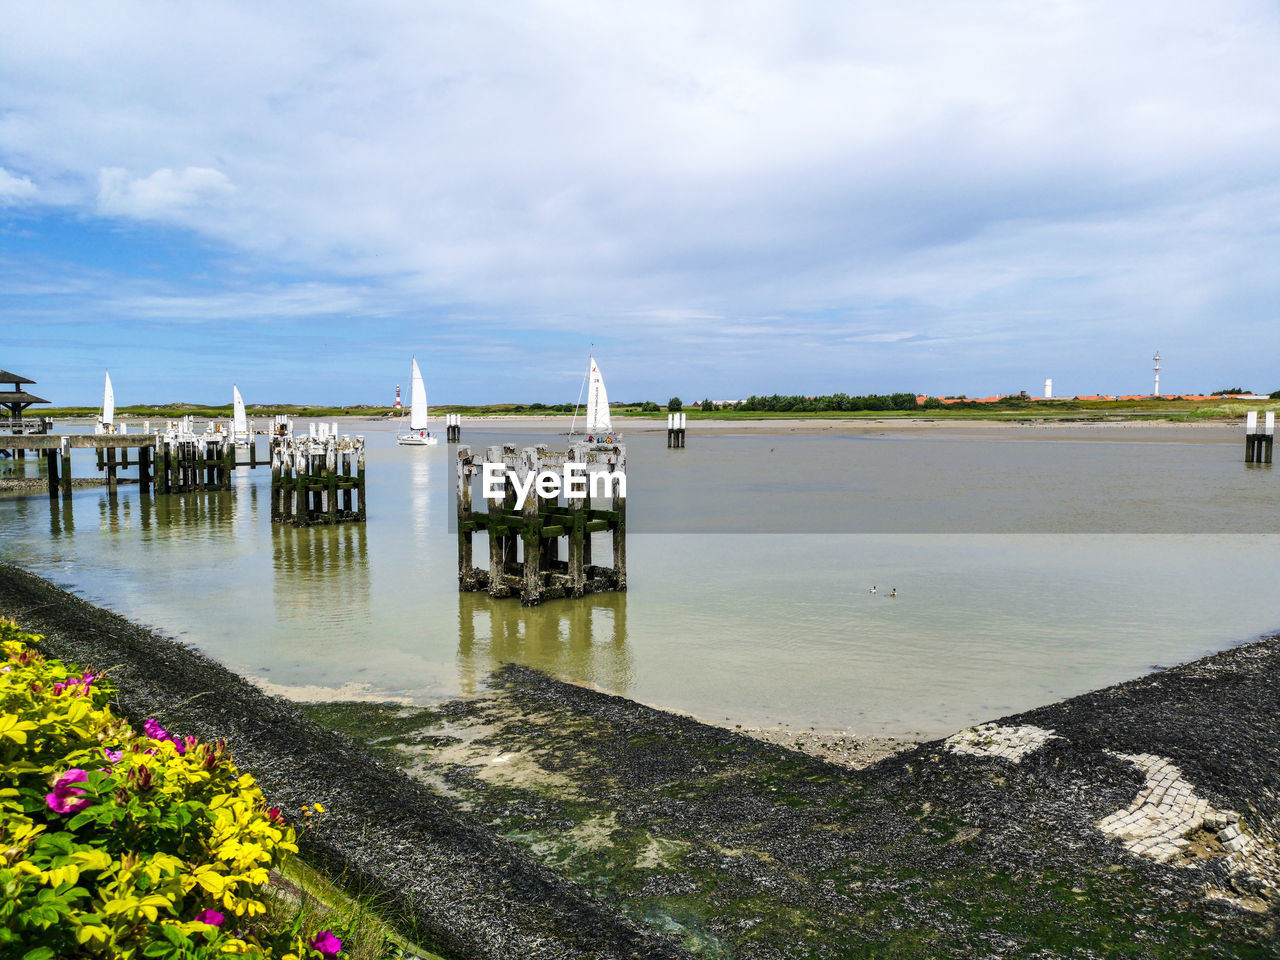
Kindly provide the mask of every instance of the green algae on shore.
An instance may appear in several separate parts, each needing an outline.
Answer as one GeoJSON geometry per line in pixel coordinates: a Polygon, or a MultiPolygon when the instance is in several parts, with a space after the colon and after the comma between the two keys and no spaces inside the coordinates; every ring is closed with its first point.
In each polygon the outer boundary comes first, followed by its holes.
{"type": "MultiPolygon", "coordinates": [[[[1169,867],[1130,855],[1096,828],[1097,820],[1128,803],[1142,780],[1114,758],[1059,737],[1046,739],[1023,763],[970,757],[934,741],[860,773],[514,667],[496,675],[489,695],[446,705],[451,743],[444,749],[398,734],[400,761],[411,773],[440,784],[475,817],[526,848],[551,868],[621,905],[630,916],[673,934],[689,951],[705,957],[975,956],[1038,952],[1037,956],[1272,956],[1274,888],[1261,896],[1248,879],[1230,874],[1219,854],[1169,867]]],[[[389,730],[349,723],[347,730],[386,743],[389,730]]]]}

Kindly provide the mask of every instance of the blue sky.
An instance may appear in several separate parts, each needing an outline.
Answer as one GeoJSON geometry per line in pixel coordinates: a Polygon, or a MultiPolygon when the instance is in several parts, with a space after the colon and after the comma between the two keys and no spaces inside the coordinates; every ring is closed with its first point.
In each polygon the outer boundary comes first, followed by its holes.
{"type": "Polygon", "coordinates": [[[0,366],[36,379],[40,394],[60,403],[96,403],[108,367],[120,402],[227,401],[234,381],[250,402],[387,402],[416,352],[435,402],[574,400],[592,340],[614,399],[735,398],[755,392],[1036,392],[1049,376],[1060,394],[1149,390],[1152,352],[1161,350],[1165,390],[1280,389],[1280,242],[1280,12],[1273,3],[937,2],[872,3],[520,2],[483,6],[412,2],[274,4],[22,3],[7,11],[0,49],[0,366]]]}

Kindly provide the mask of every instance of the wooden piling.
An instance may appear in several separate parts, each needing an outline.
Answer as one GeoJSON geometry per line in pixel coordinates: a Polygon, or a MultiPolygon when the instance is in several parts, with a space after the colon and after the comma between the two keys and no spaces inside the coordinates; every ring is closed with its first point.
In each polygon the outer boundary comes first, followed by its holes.
{"type": "MultiPolygon", "coordinates": [[[[615,589],[625,591],[627,587],[626,572],[626,496],[621,490],[615,487],[612,504],[615,520],[612,528],[613,540],[613,560],[616,583],[615,589]]],[[[625,452],[618,462],[618,469],[625,472],[625,452]]]]}
{"type": "Polygon", "coordinates": [[[48,493],[50,500],[57,500],[59,493],[58,463],[59,451],[52,449],[43,451],[46,466],[48,493]]]}
{"type": "Polygon", "coordinates": [[[116,450],[113,446],[106,449],[106,464],[108,497],[113,499],[117,496],[118,490],[117,468],[116,461],[116,450]]]}
{"type": "MultiPolygon", "coordinates": [[[[525,499],[522,512],[522,535],[524,558],[524,573],[521,600],[523,605],[532,606],[541,602],[543,589],[541,574],[542,564],[542,526],[541,503],[535,489],[525,499]]],[[[522,481],[527,475],[537,475],[540,461],[536,451],[527,448],[521,458],[522,481]]]]}
{"type": "Polygon", "coordinates": [[[141,446],[138,451],[138,478],[140,495],[149,496],[151,492],[152,478],[152,471],[151,464],[153,448],[149,446],[141,446]]]}
{"type": "Polygon", "coordinates": [[[61,492],[63,501],[69,501],[72,496],[72,477],[71,470],[70,441],[69,437],[63,437],[60,446],[61,474],[61,492]]]}
{"type": "Polygon", "coordinates": [[[474,527],[472,517],[472,494],[469,468],[472,460],[469,447],[460,447],[457,452],[455,497],[458,544],[458,566],[459,590],[465,591],[474,589],[473,576],[473,539],[474,527]]]}

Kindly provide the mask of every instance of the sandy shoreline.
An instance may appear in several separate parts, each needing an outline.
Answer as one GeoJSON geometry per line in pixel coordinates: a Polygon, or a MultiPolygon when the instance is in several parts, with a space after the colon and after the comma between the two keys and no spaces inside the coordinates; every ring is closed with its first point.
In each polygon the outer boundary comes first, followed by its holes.
{"type": "MultiPolygon", "coordinates": [[[[1101,441],[1128,442],[1226,443],[1240,440],[1242,424],[1222,421],[1184,422],[1136,420],[1061,420],[1028,419],[998,421],[921,417],[903,418],[851,419],[808,419],[802,418],[743,420],[698,419],[688,424],[691,439],[701,436],[782,435],[792,434],[817,435],[913,436],[936,433],[949,439],[1101,441]]],[[[467,442],[468,425],[488,433],[497,428],[513,434],[567,434],[574,418],[563,416],[499,416],[463,417],[463,444],[467,442]]],[[[400,426],[396,418],[351,416],[321,419],[338,423],[341,432],[394,431],[400,426]]],[[[665,435],[665,420],[620,418],[615,422],[621,437],[665,435]]],[[[59,422],[78,429],[92,425],[90,420],[68,419],[59,422]]],[[[121,417],[139,428],[143,420],[121,417]]],[[[299,418],[299,425],[310,421],[306,418],[299,418]]],[[[443,422],[432,425],[443,430],[443,422]]]]}

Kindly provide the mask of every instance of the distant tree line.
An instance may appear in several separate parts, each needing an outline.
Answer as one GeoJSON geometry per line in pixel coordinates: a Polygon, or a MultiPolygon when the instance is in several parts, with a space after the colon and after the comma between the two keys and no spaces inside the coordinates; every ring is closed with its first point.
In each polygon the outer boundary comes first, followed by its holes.
{"type": "Polygon", "coordinates": [[[885,395],[852,396],[844,393],[830,395],[809,397],[801,395],[787,395],[751,396],[739,402],[724,405],[723,409],[747,411],[782,412],[882,411],[928,409],[942,405],[938,398],[927,398],[923,405],[919,404],[915,393],[896,393],[885,395]]]}

